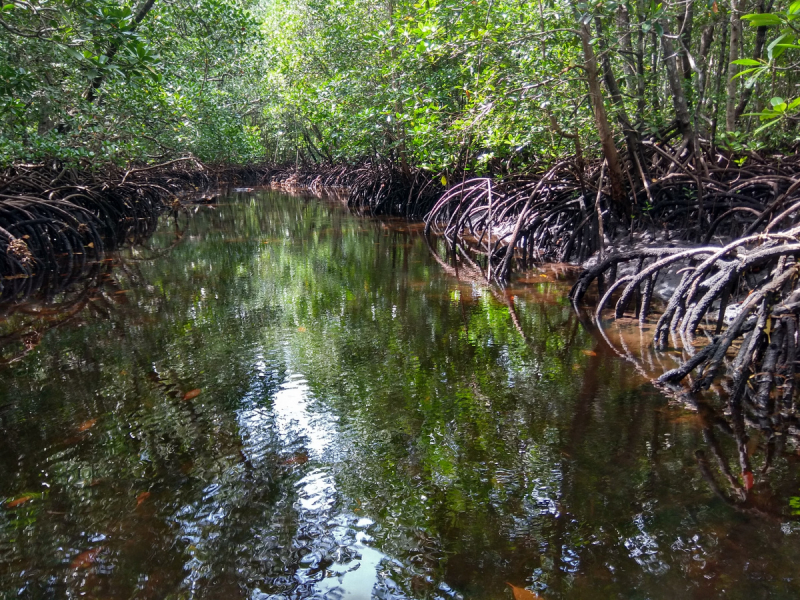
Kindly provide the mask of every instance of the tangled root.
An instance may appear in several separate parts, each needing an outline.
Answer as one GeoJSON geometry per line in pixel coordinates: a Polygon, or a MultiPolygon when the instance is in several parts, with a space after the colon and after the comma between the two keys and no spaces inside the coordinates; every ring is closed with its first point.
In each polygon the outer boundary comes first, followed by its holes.
{"type": "MultiPolygon", "coordinates": [[[[158,165],[133,168],[123,172],[113,169],[97,172],[67,167],[57,162],[40,165],[17,165],[0,172],[0,306],[18,303],[36,294],[51,297],[62,292],[76,280],[87,276],[104,257],[104,253],[125,244],[141,243],[151,235],[168,201],[187,189],[216,186],[222,181],[262,181],[265,173],[262,167],[211,169],[190,157],[158,165]]],[[[180,207],[173,204],[173,214],[177,215],[180,207]]]]}
{"type": "MultiPolygon", "coordinates": [[[[647,322],[653,302],[663,302],[653,330],[653,352],[673,356],[676,349],[683,349],[683,357],[675,367],[655,375],[655,383],[689,406],[698,407],[709,390],[717,394],[725,404],[731,423],[730,430],[736,441],[743,474],[752,472],[746,449],[748,427],[758,428],[771,443],[792,439],[800,446],[797,368],[800,343],[798,325],[800,315],[800,226],[783,231],[758,234],[738,239],[725,245],[688,248],[649,248],[613,254],[584,272],[571,291],[572,300],[577,305],[587,292],[591,283],[596,282],[600,297],[595,313],[596,321],[603,331],[605,317],[620,319],[627,316],[638,318],[641,325],[647,322]],[[656,299],[655,290],[659,280],[671,284],[670,292],[656,299]],[[613,303],[613,311],[605,310],[613,303]]],[[[738,484],[729,500],[737,502],[746,495],[738,484]]],[[[627,351],[624,356],[636,363],[638,359],[627,351]]]]}
{"type": "Polygon", "coordinates": [[[442,192],[442,186],[436,183],[428,172],[414,168],[403,169],[392,161],[366,162],[356,166],[308,165],[298,168],[274,169],[270,176],[270,185],[275,188],[296,192],[303,191],[315,194],[342,195],[348,207],[361,214],[402,217],[411,219],[424,217],[442,192]]]}
{"type": "Polygon", "coordinates": [[[503,282],[507,279],[517,252],[523,264],[533,261],[552,260],[563,262],[573,259],[584,260],[601,246],[599,230],[590,225],[599,218],[607,220],[608,226],[612,227],[608,210],[601,218],[595,208],[597,190],[592,187],[592,183],[577,175],[570,160],[556,165],[540,177],[526,176],[498,181],[486,178],[470,179],[447,190],[426,217],[426,230],[444,236],[453,248],[461,246],[483,261],[487,279],[503,282]]]}
{"type": "Polygon", "coordinates": [[[481,259],[486,278],[504,284],[517,266],[524,268],[535,261],[583,262],[593,255],[621,245],[643,247],[659,241],[689,245],[709,244],[716,240],[731,239],[786,227],[796,223],[800,199],[800,158],[758,159],[739,168],[723,155],[702,152],[680,161],[666,143],[643,142],[643,157],[623,160],[628,183],[629,211],[620,211],[608,192],[603,161],[585,162],[580,155],[560,162],[545,172],[506,179],[470,178],[448,189],[425,218],[429,231],[445,236],[453,249],[459,245],[481,259]]]}

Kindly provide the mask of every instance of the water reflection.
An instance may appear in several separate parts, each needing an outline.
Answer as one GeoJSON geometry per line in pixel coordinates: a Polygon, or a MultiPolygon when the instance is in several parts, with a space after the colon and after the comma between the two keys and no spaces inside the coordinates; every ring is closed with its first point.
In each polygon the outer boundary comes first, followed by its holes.
{"type": "MultiPolygon", "coordinates": [[[[749,401],[733,401],[731,393],[732,381],[726,377],[720,378],[706,394],[691,393],[692,374],[683,385],[661,384],[661,391],[676,403],[693,411],[686,418],[692,420],[701,431],[704,444],[694,452],[698,470],[710,488],[718,498],[736,510],[765,518],[780,520],[787,515],[786,498],[775,494],[771,474],[787,457],[791,461],[799,446],[800,436],[797,407],[789,401],[782,405],[773,401],[768,410],[749,401]]],[[[655,380],[661,375],[688,362],[697,352],[697,348],[684,340],[672,339],[673,347],[666,350],[656,350],[651,337],[655,322],[651,320],[641,324],[626,320],[611,324],[607,323],[596,330],[611,350],[629,363],[644,377],[655,380]]],[[[798,504],[790,495],[788,514],[796,517],[799,513],[793,507],[798,504]]],[[[707,342],[712,337],[706,330],[707,342]]]]}
{"type": "MultiPolygon", "coordinates": [[[[1,334],[12,334],[21,323],[39,339],[21,356],[18,336],[0,382],[0,591],[8,597],[202,598],[511,598],[511,584],[550,598],[796,597],[800,590],[794,575],[800,557],[798,453],[792,441],[773,447],[754,434],[743,446],[724,430],[731,417],[710,404],[708,414],[673,405],[574,316],[557,276],[540,277],[503,292],[486,288],[460,263],[458,273],[434,258],[418,232],[352,217],[334,205],[271,193],[241,194],[194,216],[180,242],[165,256],[133,250],[109,264],[108,276],[86,294],[93,299],[53,329],[47,313],[12,315],[1,334]],[[731,505],[726,485],[746,486],[738,471],[719,466],[743,451],[753,469],[758,512],[731,505]]],[[[154,249],[172,244],[174,233],[166,228],[152,241],[154,249]]]]}

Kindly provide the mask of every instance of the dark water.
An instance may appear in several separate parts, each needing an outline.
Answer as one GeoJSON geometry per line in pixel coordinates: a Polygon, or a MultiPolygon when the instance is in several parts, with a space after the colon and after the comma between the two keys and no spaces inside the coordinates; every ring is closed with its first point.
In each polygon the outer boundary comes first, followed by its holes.
{"type": "MultiPolygon", "coordinates": [[[[63,325],[58,315],[13,315],[0,334],[25,330],[3,348],[0,379],[0,598],[512,598],[512,584],[544,598],[797,598],[800,594],[800,483],[797,450],[788,443],[777,450],[765,474],[765,442],[754,435],[748,446],[756,477],[746,506],[732,507],[722,463],[737,477],[735,448],[720,412],[716,439],[700,417],[671,405],[577,321],[564,297],[566,285],[548,280],[503,294],[444,274],[420,235],[349,215],[333,204],[266,192],[239,196],[194,215],[180,244],[148,261],[151,251],[132,252],[108,265],[108,272],[63,325]],[[705,476],[695,453],[709,455],[705,476]]],[[[166,220],[152,245],[166,248],[173,242],[173,226],[166,220]]]]}

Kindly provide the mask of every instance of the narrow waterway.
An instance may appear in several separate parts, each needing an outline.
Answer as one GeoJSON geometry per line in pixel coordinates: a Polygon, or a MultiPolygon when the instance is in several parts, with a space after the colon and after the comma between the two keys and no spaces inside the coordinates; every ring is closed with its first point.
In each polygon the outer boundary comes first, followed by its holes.
{"type": "Polygon", "coordinates": [[[748,446],[755,475],[748,510],[730,506],[722,462],[728,464],[734,489],[737,447],[726,432],[723,412],[714,438],[697,415],[672,405],[578,321],[565,297],[568,286],[550,274],[503,292],[451,276],[436,262],[418,229],[354,217],[334,203],[264,191],[230,195],[214,207],[200,207],[173,248],[174,224],[165,217],[151,248],[124,252],[87,293],[87,304],[62,324],[59,315],[16,313],[0,325],[0,359],[0,521],[0,598],[457,598],[473,599],[588,598],[800,598],[800,482],[797,451],[781,445],[762,474],[767,446],[755,435],[748,446]],[[25,326],[35,333],[11,335],[25,326]]]}

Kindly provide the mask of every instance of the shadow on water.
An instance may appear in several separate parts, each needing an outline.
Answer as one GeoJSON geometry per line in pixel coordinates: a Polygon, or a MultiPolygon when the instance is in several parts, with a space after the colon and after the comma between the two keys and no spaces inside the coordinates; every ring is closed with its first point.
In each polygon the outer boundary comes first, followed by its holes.
{"type": "MultiPolygon", "coordinates": [[[[269,192],[233,195],[215,207],[201,207],[172,251],[154,256],[132,248],[110,262],[66,313],[36,306],[17,311],[0,323],[0,498],[0,596],[32,598],[512,598],[511,583],[546,598],[793,598],[800,594],[795,572],[800,559],[798,452],[791,439],[776,448],[754,434],[744,448],[729,434],[731,416],[709,403],[707,412],[690,412],[673,405],[594,332],[582,326],[565,297],[566,287],[551,277],[500,293],[468,279],[456,279],[433,257],[420,233],[354,217],[335,205],[269,192]],[[741,510],[714,481],[745,489],[751,510],[741,510]],[[754,474],[749,481],[732,468],[744,451],[754,474]]],[[[167,249],[176,235],[166,220],[151,244],[167,249]]]]}

